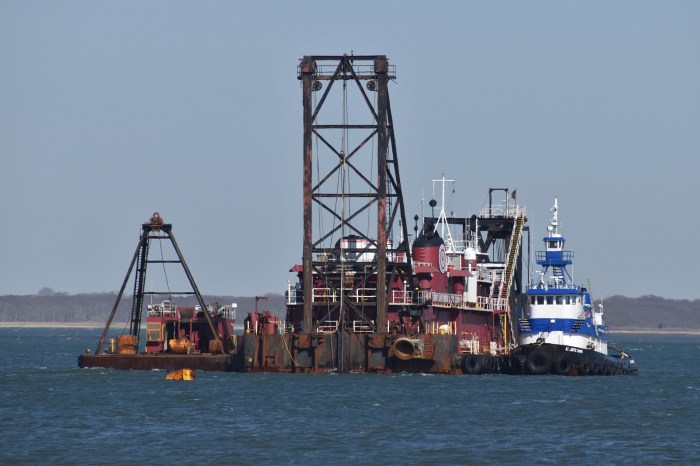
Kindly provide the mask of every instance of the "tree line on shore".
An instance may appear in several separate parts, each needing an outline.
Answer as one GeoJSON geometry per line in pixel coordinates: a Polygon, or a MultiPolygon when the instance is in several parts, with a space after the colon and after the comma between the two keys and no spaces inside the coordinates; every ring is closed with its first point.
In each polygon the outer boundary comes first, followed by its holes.
{"type": "MultiPolygon", "coordinates": [[[[115,304],[117,296],[116,292],[106,293],[69,294],[42,289],[37,295],[0,295],[0,322],[38,322],[73,323],[84,322],[105,323],[115,304]]],[[[256,297],[212,296],[206,295],[202,297],[207,305],[213,302],[223,305],[238,304],[238,320],[242,322],[247,313],[256,309],[256,297]]],[[[270,294],[257,300],[258,311],[268,310],[282,319],[285,313],[284,298],[281,294],[270,294]]],[[[115,322],[129,322],[133,299],[131,295],[123,295],[114,317],[115,322]]],[[[172,296],[172,301],[179,305],[197,305],[196,298],[192,296],[172,296]]],[[[158,304],[168,296],[153,298],[153,304],[158,304]]],[[[150,298],[146,297],[146,304],[151,304],[150,298]]]]}
{"type": "MultiPolygon", "coordinates": [[[[84,322],[105,323],[116,301],[116,292],[102,293],[68,294],[44,288],[35,295],[0,295],[0,322],[38,322],[73,323],[84,322]]],[[[606,324],[612,329],[629,329],[700,330],[700,299],[694,301],[669,299],[651,295],[634,298],[614,296],[603,300],[606,324]]],[[[220,305],[236,303],[238,307],[238,321],[242,322],[247,313],[256,309],[256,297],[203,296],[206,303],[216,302],[220,305]]],[[[282,320],[285,316],[285,300],[282,294],[269,294],[263,298],[257,300],[258,311],[268,310],[282,320]]],[[[123,296],[114,318],[114,322],[125,322],[129,320],[132,303],[132,296],[123,296]]],[[[194,296],[177,296],[172,299],[179,305],[196,305],[194,296]]],[[[156,302],[154,297],[154,304],[160,303],[161,298],[156,302]]]]}

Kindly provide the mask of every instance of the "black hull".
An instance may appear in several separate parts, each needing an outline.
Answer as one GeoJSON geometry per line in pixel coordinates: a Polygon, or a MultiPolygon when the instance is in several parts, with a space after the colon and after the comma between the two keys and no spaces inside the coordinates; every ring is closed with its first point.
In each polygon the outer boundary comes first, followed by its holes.
{"type": "Polygon", "coordinates": [[[142,354],[102,354],[98,355],[90,354],[79,355],[78,366],[82,368],[108,368],[122,370],[168,370],[187,369],[209,371],[230,371],[233,364],[232,356],[217,354],[184,355],[174,354],[142,354]]]}
{"type": "Polygon", "coordinates": [[[540,345],[533,344],[520,346],[513,351],[510,358],[509,373],[513,374],[544,375],[548,374],[578,376],[589,375],[638,375],[638,369],[633,359],[627,356],[619,356],[607,355],[591,350],[582,350],[561,345],[544,344],[540,345]]]}
{"type": "Polygon", "coordinates": [[[558,345],[526,345],[515,348],[509,357],[484,354],[457,354],[458,341],[454,335],[421,335],[415,338],[422,350],[419,354],[412,354],[414,347],[406,344],[400,347],[391,335],[379,334],[305,335],[298,334],[274,335],[246,335],[237,336],[237,351],[232,355],[212,354],[190,355],[162,354],[87,354],[79,356],[79,367],[98,367],[127,370],[180,369],[185,368],[208,371],[311,373],[336,372],[355,372],[388,373],[407,372],[445,374],[514,374],[543,375],[547,374],[570,375],[633,375],[639,371],[631,358],[604,355],[591,350],[580,350],[558,345]]]}

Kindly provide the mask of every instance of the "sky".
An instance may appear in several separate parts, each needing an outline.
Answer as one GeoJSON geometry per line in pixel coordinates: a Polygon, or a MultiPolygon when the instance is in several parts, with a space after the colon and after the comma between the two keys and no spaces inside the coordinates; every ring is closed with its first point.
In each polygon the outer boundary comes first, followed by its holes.
{"type": "Polygon", "coordinates": [[[554,196],[558,196],[560,227],[576,257],[574,279],[588,283],[596,297],[653,295],[677,299],[700,299],[700,253],[693,243],[700,230],[697,181],[700,167],[700,5],[697,1],[461,1],[305,2],[267,1],[0,1],[0,294],[33,294],[45,287],[66,293],[109,292],[120,287],[137,244],[141,225],[158,210],[172,230],[202,293],[251,296],[284,290],[302,253],[302,96],[296,68],[302,55],[384,54],[396,68],[397,78],[389,88],[407,216],[420,213],[420,202],[432,196],[432,180],[443,175],[456,181],[448,209],[468,217],[483,207],[490,187],[517,189],[518,203],[526,206],[535,249],[540,249],[554,196]]]}

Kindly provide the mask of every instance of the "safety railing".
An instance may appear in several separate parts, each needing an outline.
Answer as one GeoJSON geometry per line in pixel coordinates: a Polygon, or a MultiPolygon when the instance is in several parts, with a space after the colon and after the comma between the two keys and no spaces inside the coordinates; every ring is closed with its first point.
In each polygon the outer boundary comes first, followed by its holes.
{"type": "Polygon", "coordinates": [[[454,239],[446,241],[445,246],[447,254],[456,253],[463,253],[469,244],[469,242],[465,240],[461,239],[457,240],[454,239]]]}
{"type": "Polygon", "coordinates": [[[349,295],[352,301],[359,302],[376,301],[377,292],[377,288],[359,288],[349,295]]]}
{"type": "Polygon", "coordinates": [[[333,302],[337,301],[337,296],[334,290],[330,288],[313,288],[312,293],[312,302],[333,302]]]}
{"type": "Polygon", "coordinates": [[[400,305],[421,304],[425,304],[429,297],[430,292],[426,291],[416,291],[416,292],[405,290],[393,290],[390,294],[389,305],[400,305]]]}
{"type": "Polygon", "coordinates": [[[526,209],[524,206],[512,205],[506,206],[493,206],[490,208],[484,208],[479,211],[479,216],[483,218],[503,217],[510,218],[514,218],[520,215],[526,215],[526,209]]]}
{"type": "Polygon", "coordinates": [[[374,332],[374,320],[370,323],[366,321],[358,320],[354,320],[352,323],[353,333],[370,333],[374,332]]]}
{"type": "MultiPolygon", "coordinates": [[[[392,290],[389,295],[389,305],[398,305],[425,304],[430,297],[430,291],[392,290]]],[[[327,302],[336,302],[339,298],[339,294],[331,288],[314,288],[312,291],[312,302],[316,303],[327,302]]],[[[376,301],[377,295],[377,288],[359,288],[348,295],[351,301],[356,302],[372,302],[376,301]]],[[[303,304],[303,290],[289,286],[285,293],[286,301],[286,305],[303,304]]]]}
{"type": "Polygon", "coordinates": [[[446,293],[437,293],[433,292],[431,296],[432,305],[436,307],[451,308],[460,308],[464,307],[465,302],[464,301],[463,295],[452,294],[446,293]]]}
{"type": "Polygon", "coordinates": [[[413,266],[416,267],[420,267],[418,266],[425,267],[431,267],[432,265],[432,263],[423,261],[413,261],[413,266]]]}
{"type": "Polygon", "coordinates": [[[413,294],[411,291],[401,290],[392,290],[390,297],[389,304],[391,305],[412,304],[412,299],[413,294]]]}
{"type": "Polygon", "coordinates": [[[299,289],[299,284],[293,285],[288,281],[288,286],[285,293],[286,299],[286,304],[291,305],[303,303],[303,290],[299,289]]]}
{"type": "Polygon", "coordinates": [[[503,298],[477,297],[477,306],[483,309],[494,312],[507,310],[507,300],[503,298]]]}
{"type": "Polygon", "coordinates": [[[317,327],[317,333],[327,334],[329,333],[333,333],[337,332],[339,323],[337,320],[327,320],[329,321],[324,321],[320,323],[317,327]]]}
{"type": "Polygon", "coordinates": [[[452,321],[444,322],[432,321],[427,323],[425,330],[427,334],[444,334],[453,335],[457,333],[456,322],[452,321]]]}
{"type": "MultiPolygon", "coordinates": [[[[377,74],[374,68],[374,64],[359,63],[359,59],[358,62],[353,62],[352,65],[353,70],[359,79],[367,80],[368,79],[375,79],[377,74]]],[[[331,64],[327,64],[323,62],[317,62],[314,78],[320,80],[327,80],[333,77],[339,65],[335,63],[331,64]]],[[[387,70],[387,79],[396,79],[396,65],[389,64],[387,70]]],[[[337,79],[343,79],[343,76],[349,77],[351,74],[348,69],[344,75],[342,71],[339,74],[337,79]]],[[[301,66],[299,64],[297,68],[298,77],[301,77],[301,66]]]]}
{"type": "Polygon", "coordinates": [[[477,334],[466,332],[462,332],[460,336],[459,345],[459,352],[465,354],[463,353],[472,354],[477,354],[480,352],[479,347],[479,340],[476,335],[477,334]]]}

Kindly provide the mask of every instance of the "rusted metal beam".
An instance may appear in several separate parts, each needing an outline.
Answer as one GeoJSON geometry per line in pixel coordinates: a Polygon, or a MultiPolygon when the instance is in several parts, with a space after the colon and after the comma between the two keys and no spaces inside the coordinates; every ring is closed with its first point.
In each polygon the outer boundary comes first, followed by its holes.
{"type": "Polygon", "coordinates": [[[173,234],[170,228],[166,232],[173,245],[175,250],[192,288],[203,311],[203,313],[219,349],[223,354],[227,350],[220,338],[216,329],[213,324],[205,302],[187,265],[173,234]]]}
{"type": "MultiPolygon", "coordinates": [[[[324,281],[324,286],[335,291],[341,304],[332,314],[338,319],[340,331],[352,320],[371,319],[375,330],[385,333],[388,309],[388,252],[396,253],[395,257],[410,257],[404,220],[402,224],[402,239],[389,249],[388,245],[396,220],[405,218],[402,195],[396,180],[397,156],[389,157],[390,151],[395,150],[388,92],[388,80],[395,78],[395,67],[389,63],[385,55],[312,55],[303,57],[298,67],[298,79],[302,81],[303,95],[304,147],[304,247],[301,279],[304,297],[302,331],[307,334],[322,317],[320,308],[312,304],[314,280],[324,281]],[[371,266],[355,270],[350,283],[319,262],[314,262],[313,255],[329,251],[333,252],[339,248],[325,243],[340,233],[341,237],[356,235],[366,241],[366,247],[362,251],[372,252],[371,266]],[[321,125],[315,120],[332,89],[343,92],[344,103],[349,91],[360,95],[372,117],[370,122],[326,121],[321,125]],[[371,307],[371,317],[367,317],[367,308],[360,309],[352,304],[351,293],[370,281],[379,289],[378,297],[371,307]],[[317,158],[321,153],[331,155],[331,163],[323,173],[315,173],[317,158]],[[319,226],[326,215],[331,217],[330,227],[320,233],[312,231],[315,213],[319,214],[319,226]],[[357,222],[360,216],[376,206],[378,212],[372,214],[378,225],[357,222]],[[374,167],[364,167],[367,162],[362,156],[376,137],[377,145],[372,144],[371,160],[374,167]],[[336,193],[327,183],[335,175],[342,179],[342,186],[336,193]],[[335,140],[338,130],[343,130],[343,136],[339,145],[335,140]],[[352,185],[344,181],[350,176],[361,181],[352,185]],[[319,154],[314,154],[314,141],[318,141],[319,154]],[[337,80],[342,82],[342,89],[333,86],[337,80]],[[312,92],[321,94],[317,104],[312,92]],[[360,142],[348,148],[348,140],[360,142]]],[[[403,278],[411,275],[410,262],[392,263],[392,279],[397,274],[403,278]]]]}
{"type": "Polygon", "coordinates": [[[95,354],[99,354],[105,341],[106,335],[110,327],[120,302],[138,256],[141,246],[141,237],[136,249],[126,275],[116,299],[115,303],[111,311],[95,351],[95,354]]]}
{"type": "Polygon", "coordinates": [[[147,267],[148,252],[150,243],[149,233],[153,231],[150,224],[147,223],[142,225],[142,229],[143,233],[140,239],[140,248],[137,261],[134,284],[134,289],[130,322],[130,335],[137,336],[137,343],[140,330],[143,299],[143,293],[145,286],[147,267]]]}
{"type": "Polygon", "coordinates": [[[378,138],[378,178],[377,185],[378,189],[377,228],[377,298],[376,323],[378,332],[386,332],[387,320],[386,279],[386,245],[387,241],[386,194],[387,148],[388,150],[387,117],[388,95],[387,80],[388,63],[385,56],[374,57],[374,70],[377,74],[377,94],[378,138]]]}
{"type": "MultiPolygon", "coordinates": [[[[312,89],[316,64],[315,59],[308,57],[303,57],[300,67],[300,77],[303,87],[303,270],[304,314],[302,332],[310,333],[312,325],[312,296],[313,286],[312,263],[313,259],[312,253],[312,159],[313,143],[312,139],[313,131],[312,125],[313,121],[312,104],[312,89]]],[[[326,88],[326,93],[330,90],[326,88]]]]}
{"type": "Polygon", "coordinates": [[[322,124],[320,125],[313,125],[313,129],[373,129],[377,128],[377,125],[363,124],[348,125],[334,124],[322,124]]]}

